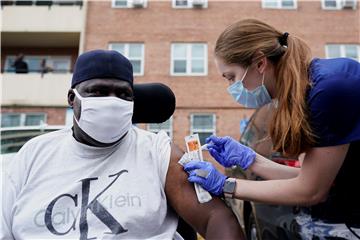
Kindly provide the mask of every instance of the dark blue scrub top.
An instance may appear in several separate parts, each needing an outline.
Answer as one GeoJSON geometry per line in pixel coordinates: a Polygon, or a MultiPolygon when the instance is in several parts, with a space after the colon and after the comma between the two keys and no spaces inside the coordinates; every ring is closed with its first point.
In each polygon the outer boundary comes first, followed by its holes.
{"type": "Polygon", "coordinates": [[[311,85],[307,95],[307,101],[310,114],[310,121],[314,132],[317,137],[317,142],[314,147],[334,146],[344,144],[350,144],[350,146],[342,166],[337,175],[326,201],[311,208],[312,216],[328,222],[333,222],[353,224],[360,227],[360,196],[359,192],[360,186],[360,86],[360,63],[354,60],[343,58],[338,58],[334,59],[315,59],[310,63],[309,74],[311,85]]]}
{"type": "Polygon", "coordinates": [[[360,139],[360,63],[354,60],[343,58],[337,58],[335,59],[315,59],[311,62],[310,69],[310,78],[312,86],[308,93],[308,105],[310,112],[310,116],[311,122],[314,132],[318,137],[318,142],[315,146],[334,146],[353,142],[360,139]]]}

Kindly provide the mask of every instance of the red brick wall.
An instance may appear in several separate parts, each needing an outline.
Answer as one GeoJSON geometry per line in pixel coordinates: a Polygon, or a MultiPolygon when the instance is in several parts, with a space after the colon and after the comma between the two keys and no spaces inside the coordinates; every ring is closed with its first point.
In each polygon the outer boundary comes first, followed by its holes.
{"type": "Polygon", "coordinates": [[[239,139],[239,122],[244,114],[250,115],[253,111],[244,109],[233,101],[226,91],[227,84],[216,71],[213,59],[213,49],[218,36],[226,26],[236,21],[246,18],[257,18],[275,26],[280,30],[302,37],[310,45],[314,56],[325,57],[325,43],[360,43],[359,20],[359,10],[350,10],[328,11],[321,9],[321,0],[318,1],[298,1],[298,8],[294,10],[273,10],[261,8],[261,1],[210,1],[207,9],[172,9],[170,1],[150,1],[147,8],[141,9],[127,9],[111,8],[111,1],[101,1],[89,2],[88,8],[85,44],[85,50],[102,48],[107,49],[110,42],[143,42],[145,46],[145,61],[144,76],[137,76],[135,82],[162,82],[171,87],[177,96],[177,109],[174,116],[173,125],[174,129],[173,136],[176,143],[183,145],[183,137],[190,132],[190,122],[189,117],[191,112],[206,112],[217,113],[217,135],[229,135],[239,139]],[[208,76],[200,77],[178,77],[170,76],[170,47],[172,42],[208,42],[208,76]]]}

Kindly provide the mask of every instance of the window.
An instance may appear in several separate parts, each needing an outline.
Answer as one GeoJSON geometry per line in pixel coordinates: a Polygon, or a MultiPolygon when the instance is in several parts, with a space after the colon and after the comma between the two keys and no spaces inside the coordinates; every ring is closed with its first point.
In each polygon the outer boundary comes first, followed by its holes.
{"type": "Polygon", "coordinates": [[[140,43],[113,43],[109,44],[109,50],[114,50],[119,52],[123,55],[128,58],[132,65],[134,74],[135,75],[139,76],[144,74],[144,44],[140,43]]]}
{"type": "Polygon", "coordinates": [[[171,139],[172,137],[172,116],[171,118],[164,122],[165,123],[157,124],[148,124],[147,129],[152,132],[157,133],[162,130],[166,132],[171,139]]]}
{"type": "Polygon", "coordinates": [[[356,60],[360,62],[360,45],[352,44],[327,44],[325,48],[327,58],[334,58],[343,57],[350,58],[356,60]]]}
{"type": "Polygon", "coordinates": [[[207,0],[172,0],[172,7],[175,8],[189,8],[198,7],[207,8],[208,2],[207,0]]]}
{"type": "Polygon", "coordinates": [[[29,126],[37,126],[42,125],[46,123],[46,114],[42,113],[2,113],[1,116],[1,127],[8,127],[29,126]]]}
{"type": "Polygon", "coordinates": [[[263,8],[278,9],[296,9],[297,7],[297,0],[262,0],[262,6],[263,8]]]}
{"type": "Polygon", "coordinates": [[[174,43],[171,47],[171,75],[178,75],[182,76],[185,75],[198,76],[202,76],[207,75],[207,45],[200,43],[192,43],[194,44],[186,43],[174,43]]]}
{"type": "Polygon", "coordinates": [[[65,125],[69,126],[73,125],[73,115],[74,117],[73,109],[69,107],[66,109],[65,124],[65,125]]]}
{"type": "Polygon", "coordinates": [[[340,1],[336,0],[322,0],[322,8],[325,9],[339,9],[340,7],[340,1]]]}
{"type": "Polygon", "coordinates": [[[322,0],[322,8],[326,10],[337,10],[345,8],[349,8],[356,9],[356,0],[322,0]]]}
{"type": "Polygon", "coordinates": [[[147,0],[112,0],[112,7],[115,8],[127,8],[142,7],[146,7],[147,5],[147,0]]]}
{"type": "MultiPolygon", "coordinates": [[[[25,55],[23,60],[27,63],[29,72],[36,72],[40,73],[41,71],[41,63],[45,58],[45,65],[51,69],[51,72],[58,73],[65,73],[70,72],[71,62],[71,56],[50,56],[40,55],[36,56],[32,55],[25,55]]],[[[4,69],[5,72],[15,72],[15,68],[12,66],[17,56],[11,55],[6,56],[6,57],[4,69]]]]}
{"type": "Polygon", "coordinates": [[[206,138],[214,134],[216,134],[216,115],[214,114],[192,114],[191,117],[191,134],[199,134],[199,136],[201,144],[205,144],[206,138]]]}

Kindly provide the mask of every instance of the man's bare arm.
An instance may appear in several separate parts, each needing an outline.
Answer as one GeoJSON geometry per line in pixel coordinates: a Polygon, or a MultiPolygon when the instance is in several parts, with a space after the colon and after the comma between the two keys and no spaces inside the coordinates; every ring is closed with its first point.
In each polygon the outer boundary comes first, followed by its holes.
{"type": "Polygon", "coordinates": [[[187,180],[188,175],[183,169],[183,168],[178,162],[181,157],[182,157],[183,153],[176,145],[172,144],[171,149],[171,158],[166,179],[165,191],[170,204],[179,215],[198,232],[207,239],[245,239],[240,226],[237,221],[235,216],[229,208],[219,198],[215,197],[210,201],[206,203],[200,204],[197,199],[193,184],[190,184],[187,180]]]}

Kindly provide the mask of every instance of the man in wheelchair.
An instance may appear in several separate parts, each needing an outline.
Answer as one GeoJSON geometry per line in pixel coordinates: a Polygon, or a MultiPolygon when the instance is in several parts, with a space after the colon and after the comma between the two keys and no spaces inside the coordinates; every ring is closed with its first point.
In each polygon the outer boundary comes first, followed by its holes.
{"type": "Polygon", "coordinates": [[[68,102],[74,111],[74,121],[72,127],[39,136],[27,142],[5,169],[3,179],[2,229],[0,239],[61,239],[65,238],[78,239],[182,239],[176,232],[179,215],[206,239],[242,239],[243,235],[234,215],[219,198],[214,197],[209,203],[199,204],[193,186],[188,183],[186,173],[178,162],[184,153],[172,143],[164,131],[156,134],[135,127],[132,123],[142,121],[133,117],[142,117],[145,112],[151,115],[151,108],[142,106],[139,102],[150,103],[157,98],[140,86],[133,86],[133,75],[131,63],[119,53],[114,51],[94,50],[80,55],[75,65],[71,88],[68,93],[68,102]],[[137,113],[135,109],[144,109],[137,113]]]}

